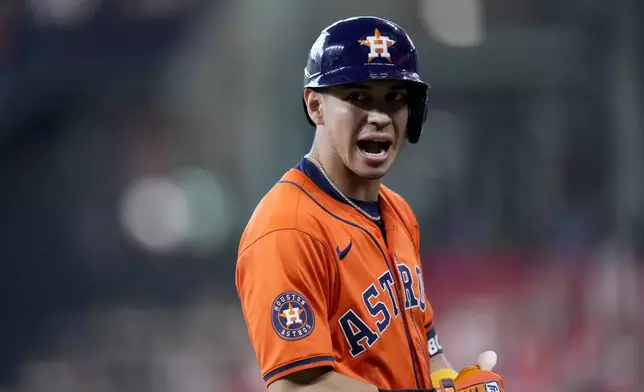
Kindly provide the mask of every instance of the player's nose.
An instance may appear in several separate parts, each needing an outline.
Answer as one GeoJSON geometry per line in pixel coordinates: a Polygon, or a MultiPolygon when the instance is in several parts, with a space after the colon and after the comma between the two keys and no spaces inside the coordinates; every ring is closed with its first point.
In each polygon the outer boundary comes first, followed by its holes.
{"type": "Polygon", "coordinates": [[[386,127],[391,124],[392,120],[390,115],[382,110],[378,110],[374,109],[369,112],[368,119],[368,123],[377,129],[382,129],[386,127]]]}

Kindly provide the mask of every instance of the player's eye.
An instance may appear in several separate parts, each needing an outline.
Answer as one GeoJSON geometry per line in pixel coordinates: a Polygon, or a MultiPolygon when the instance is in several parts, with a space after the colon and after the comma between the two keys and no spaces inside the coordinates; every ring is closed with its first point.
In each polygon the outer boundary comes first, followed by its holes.
{"type": "Polygon", "coordinates": [[[351,92],[346,96],[346,100],[350,102],[364,102],[368,100],[369,98],[366,93],[358,92],[351,92]]]}
{"type": "Polygon", "coordinates": [[[395,102],[406,101],[407,97],[406,93],[402,92],[389,92],[385,97],[387,102],[395,102]]]}

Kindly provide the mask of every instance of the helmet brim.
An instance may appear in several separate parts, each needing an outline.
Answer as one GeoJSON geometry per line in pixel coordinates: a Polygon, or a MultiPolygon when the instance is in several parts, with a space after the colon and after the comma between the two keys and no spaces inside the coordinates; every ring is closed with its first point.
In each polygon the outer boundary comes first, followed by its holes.
{"type": "Polygon", "coordinates": [[[306,76],[308,80],[305,84],[305,88],[317,88],[333,86],[352,83],[357,83],[378,80],[393,80],[413,83],[429,88],[428,84],[422,81],[416,72],[412,72],[399,68],[398,66],[386,64],[370,64],[368,63],[363,66],[342,67],[330,72],[320,75],[306,76]]]}

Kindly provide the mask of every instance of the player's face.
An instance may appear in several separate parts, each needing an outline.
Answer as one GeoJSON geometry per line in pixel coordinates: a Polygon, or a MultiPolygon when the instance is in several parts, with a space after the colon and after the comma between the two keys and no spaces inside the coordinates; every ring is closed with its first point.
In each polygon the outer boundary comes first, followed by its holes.
{"type": "Polygon", "coordinates": [[[360,83],[330,87],[324,95],[323,113],[325,126],[332,145],[337,155],[348,169],[362,178],[377,179],[383,177],[390,168],[405,142],[408,117],[407,97],[408,93],[404,85],[399,82],[389,81],[373,81],[364,83],[360,83]]]}

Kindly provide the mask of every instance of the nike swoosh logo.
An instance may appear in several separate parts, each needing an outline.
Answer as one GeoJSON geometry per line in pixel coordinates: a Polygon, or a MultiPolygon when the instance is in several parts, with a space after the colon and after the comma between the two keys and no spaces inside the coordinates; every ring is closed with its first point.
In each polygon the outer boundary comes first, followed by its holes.
{"type": "Polygon", "coordinates": [[[336,252],[340,260],[342,260],[346,257],[350,250],[352,246],[352,241],[351,239],[349,243],[342,251],[337,245],[336,248],[336,252]]]}

